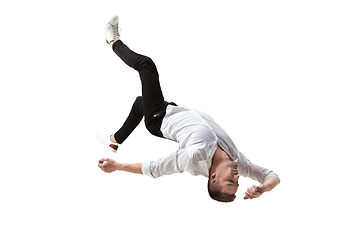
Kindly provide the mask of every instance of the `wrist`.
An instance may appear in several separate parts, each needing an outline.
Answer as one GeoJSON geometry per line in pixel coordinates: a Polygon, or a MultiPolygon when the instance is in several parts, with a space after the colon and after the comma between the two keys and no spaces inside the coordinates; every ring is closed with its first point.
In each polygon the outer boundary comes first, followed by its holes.
{"type": "Polygon", "coordinates": [[[116,170],[121,171],[123,170],[123,164],[118,162],[117,162],[115,166],[116,166],[116,170]]]}
{"type": "Polygon", "coordinates": [[[265,184],[262,184],[259,186],[262,190],[263,189],[264,192],[268,191],[269,187],[265,184]]]}

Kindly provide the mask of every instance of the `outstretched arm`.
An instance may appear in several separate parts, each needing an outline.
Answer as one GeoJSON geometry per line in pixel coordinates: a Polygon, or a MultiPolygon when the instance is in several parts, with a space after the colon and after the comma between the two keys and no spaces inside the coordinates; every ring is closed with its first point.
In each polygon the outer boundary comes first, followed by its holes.
{"type": "Polygon", "coordinates": [[[109,173],[116,171],[124,171],[138,174],[142,174],[142,163],[120,163],[115,161],[115,160],[108,158],[103,158],[99,160],[98,165],[104,172],[109,173]]]}
{"type": "Polygon", "coordinates": [[[146,161],[142,163],[119,163],[112,159],[108,158],[103,158],[99,160],[98,165],[104,172],[110,173],[116,171],[125,171],[133,173],[142,174],[153,178],[157,178],[164,175],[170,175],[174,173],[183,172],[186,165],[189,158],[187,153],[189,152],[185,149],[180,149],[173,152],[166,157],[162,158],[157,161],[146,161]]]}
{"type": "Polygon", "coordinates": [[[266,178],[262,184],[258,186],[255,186],[255,185],[252,187],[247,189],[247,192],[245,192],[245,196],[244,199],[251,199],[259,197],[265,192],[268,191],[270,191],[276,187],[280,182],[279,178],[274,176],[269,176],[271,177],[266,178]]]}

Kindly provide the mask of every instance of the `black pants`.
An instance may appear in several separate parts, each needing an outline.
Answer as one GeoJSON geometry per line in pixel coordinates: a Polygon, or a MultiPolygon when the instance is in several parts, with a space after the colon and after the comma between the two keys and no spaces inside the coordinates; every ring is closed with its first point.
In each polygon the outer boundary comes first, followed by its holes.
{"type": "Polygon", "coordinates": [[[159,76],[155,64],[149,57],[138,54],[129,49],[121,40],[119,40],[113,44],[113,50],[126,64],[139,72],[142,88],[142,97],[137,97],[133,105],[130,113],[123,125],[114,135],[115,139],[119,144],[123,143],[126,139],[138,125],[145,115],[145,124],[150,133],[159,137],[164,137],[160,129],[162,122],[166,112],[166,107],[170,104],[177,105],[173,103],[169,103],[165,101],[162,92],[159,81],[159,76]]]}

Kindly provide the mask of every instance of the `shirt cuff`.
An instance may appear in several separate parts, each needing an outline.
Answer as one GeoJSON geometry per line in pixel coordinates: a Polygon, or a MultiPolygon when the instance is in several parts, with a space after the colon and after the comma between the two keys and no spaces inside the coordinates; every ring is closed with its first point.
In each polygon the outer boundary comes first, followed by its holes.
{"type": "Polygon", "coordinates": [[[148,177],[154,178],[150,171],[151,163],[153,161],[145,161],[147,162],[143,162],[142,167],[142,171],[143,175],[150,176],[148,177]]]}

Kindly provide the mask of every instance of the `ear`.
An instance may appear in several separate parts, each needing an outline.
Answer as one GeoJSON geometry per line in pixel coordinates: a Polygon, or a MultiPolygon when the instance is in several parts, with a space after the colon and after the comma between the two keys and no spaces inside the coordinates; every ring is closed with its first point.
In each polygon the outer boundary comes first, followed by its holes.
{"type": "Polygon", "coordinates": [[[214,172],[214,173],[210,175],[210,181],[211,183],[215,183],[216,182],[218,177],[216,172],[214,172]]]}

